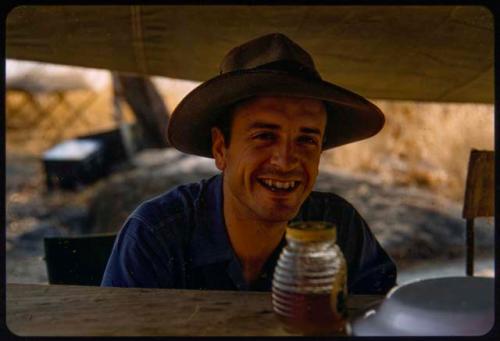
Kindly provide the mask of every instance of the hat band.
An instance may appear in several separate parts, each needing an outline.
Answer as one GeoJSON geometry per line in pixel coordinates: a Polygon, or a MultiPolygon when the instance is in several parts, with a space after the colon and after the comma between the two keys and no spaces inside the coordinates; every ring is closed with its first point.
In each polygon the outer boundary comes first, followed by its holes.
{"type": "MultiPolygon", "coordinates": [[[[319,73],[315,70],[308,67],[301,63],[295,61],[289,60],[282,60],[264,64],[263,64],[250,70],[265,70],[280,71],[285,72],[307,79],[321,80],[319,73]]],[[[220,74],[223,74],[222,70],[220,74]]]]}

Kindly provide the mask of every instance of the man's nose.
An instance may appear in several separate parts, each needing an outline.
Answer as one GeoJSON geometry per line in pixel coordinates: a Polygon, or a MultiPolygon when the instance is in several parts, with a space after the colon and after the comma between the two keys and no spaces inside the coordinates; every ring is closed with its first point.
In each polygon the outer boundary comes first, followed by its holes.
{"type": "Polygon", "coordinates": [[[283,171],[287,171],[291,170],[297,166],[298,160],[297,152],[295,147],[291,141],[283,141],[274,147],[273,154],[271,160],[271,164],[272,164],[283,171]]]}

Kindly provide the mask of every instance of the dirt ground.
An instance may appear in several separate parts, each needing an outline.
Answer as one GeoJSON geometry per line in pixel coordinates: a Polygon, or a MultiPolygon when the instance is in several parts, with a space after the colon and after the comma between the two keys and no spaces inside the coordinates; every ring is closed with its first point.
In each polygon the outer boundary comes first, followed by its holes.
{"type": "MultiPolygon", "coordinates": [[[[142,201],[178,184],[208,177],[216,173],[211,160],[184,155],[174,150],[149,150],[136,155],[137,169],[118,172],[76,192],[57,190],[50,192],[45,189],[43,170],[37,158],[21,157],[15,154],[8,154],[7,165],[8,188],[7,193],[7,236],[6,255],[7,281],[25,283],[48,283],[43,251],[43,237],[51,236],[78,235],[91,232],[116,231],[130,212],[142,201]]],[[[464,223],[460,217],[460,207],[456,203],[419,189],[383,185],[374,178],[361,174],[354,177],[352,173],[321,171],[315,190],[333,191],[348,199],[365,218],[380,242],[396,262],[403,279],[411,275],[422,276],[431,259],[433,264],[459,275],[465,270],[458,265],[464,258],[464,223]]],[[[476,227],[476,256],[481,262],[480,274],[493,277],[493,221],[483,221],[476,227]]],[[[437,269],[430,267],[426,272],[435,273],[437,269]]]]}

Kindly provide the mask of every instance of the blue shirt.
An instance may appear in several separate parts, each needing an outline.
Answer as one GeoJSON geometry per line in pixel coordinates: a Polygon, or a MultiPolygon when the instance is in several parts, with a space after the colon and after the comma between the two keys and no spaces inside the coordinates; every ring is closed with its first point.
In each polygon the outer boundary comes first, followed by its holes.
{"type": "MultiPolygon", "coordinates": [[[[143,203],[131,214],[118,234],[103,276],[102,286],[221,290],[240,290],[271,291],[273,271],[282,249],[286,244],[285,236],[265,264],[258,279],[251,286],[245,281],[242,266],[231,245],[225,226],[222,203],[222,175],[218,174],[207,180],[178,186],[168,192],[143,203]]],[[[396,266],[380,245],[361,216],[347,201],[332,193],[312,192],[302,205],[298,214],[292,221],[320,220],[337,223],[337,243],[344,254],[348,270],[348,293],[365,294],[384,294],[396,284],[396,266]]]]}

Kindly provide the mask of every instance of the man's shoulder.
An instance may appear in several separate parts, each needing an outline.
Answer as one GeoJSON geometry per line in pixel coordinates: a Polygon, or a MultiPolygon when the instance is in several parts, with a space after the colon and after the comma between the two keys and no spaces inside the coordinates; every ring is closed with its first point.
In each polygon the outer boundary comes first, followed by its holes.
{"type": "Polygon", "coordinates": [[[190,183],[178,185],[161,194],[143,202],[134,210],[130,216],[131,219],[138,219],[150,227],[154,227],[171,223],[177,220],[184,220],[195,215],[200,203],[206,199],[207,189],[216,179],[217,175],[210,178],[190,183]]]}
{"type": "Polygon", "coordinates": [[[341,196],[337,194],[332,192],[328,192],[312,191],[308,198],[306,199],[306,203],[318,205],[321,204],[326,205],[330,205],[334,204],[346,209],[354,209],[353,205],[347,200],[341,196]]]}
{"type": "Polygon", "coordinates": [[[321,220],[337,222],[353,215],[358,215],[357,211],[351,203],[336,193],[328,192],[324,192],[312,191],[301,207],[299,214],[298,219],[309,220],[321,220]]]}

